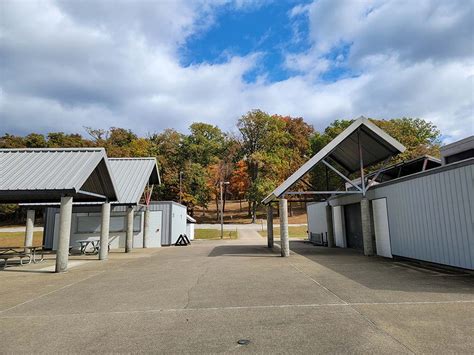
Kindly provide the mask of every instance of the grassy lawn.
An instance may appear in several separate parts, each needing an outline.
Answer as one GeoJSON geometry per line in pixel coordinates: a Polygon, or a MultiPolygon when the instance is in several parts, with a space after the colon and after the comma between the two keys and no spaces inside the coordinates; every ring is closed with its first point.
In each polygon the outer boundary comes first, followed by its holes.
{"type": "MultiPolygon", "coordinates": [[[[220,229],[195,229],[195,239],[199,239],[204,240],[202,239],[211,240],[216,240],[221,238],[220,233],[221,235],[221,233],[220,229]]],[[[237,239],[237,232],[235,231],[224,230],[224,239],[237,239]]]]}
{"type": "MultiPolygon", "coordinates": [[[[291,226],[287,229],[289,229],[289,234],[290,238],[308,239],[307,238],[307,226],[291,226]]],[[[279,238],[280,236],[280,228],[275,226],[274,231],[274,238],[279,238]]],[[[263,231],[259,231],[259,234],[263,237],[267,238],[267,231],[265,230],[263,231]]]]}
{"type": "MultiPolygon", "coordinates": [[[[24,244],[25,232],[0,232],[0,247],[7,246],[23,246],[24,244]]],[[[33,235],[33,245],[37,246],[41,246],[43,241],[43,231],[35,231],[33,235]]]]}

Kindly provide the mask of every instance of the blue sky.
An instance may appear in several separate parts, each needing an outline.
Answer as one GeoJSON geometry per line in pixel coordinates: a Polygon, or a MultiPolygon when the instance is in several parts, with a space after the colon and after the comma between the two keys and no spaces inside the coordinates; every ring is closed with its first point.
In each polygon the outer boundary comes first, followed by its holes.
{"type": "MultiPolygon", "coordinates": [[[[197,34],[188,38],[184,46],[180,49],[181,63],[185,66],[192,64],[207,63],[224,63],[230,56],[246,56],[255,53],[261,54],[258,65],[244,76],[244,80],[248,82],[255,81],[257,76],[264,75],[269,82],[278,81],[287,79],[295,73],[284,66],[285,54],[289,52],[296,53],[310,49],[310,43],[307,39],[309,24],[305,16],[297,21],[289,21],[289,14],[297,1],[279,1],[273,3],[269,3],[236,12],[232,6],[225,7],[217,12],[215,22],[212,27],[203,33],[197,34]],[[295,39],[295,31],[301,32],[302,37],[299,41],[295,39]]],[[[310,3],[307,1],[300,4],[310,3]]]]}
{"type": "Polygon", "coordinates": [[[64,131],[85,134],[84,126],[100,128],[117,127],[129,128],[142,135],[170,128],[185,132],[193,121],[205,121],[232,132],[238,118],[250,110],[258,108],[273,114],[301,117],[321,131],[333,120],[363,116],[378,118],[419,117],[436,123],[447,143],[474,133],[474,2],[462,0],[320,0],[292,1],[270,0],[175,0],[171,1],[125,0],[32,0],[24,1],[0,0],[0,133],[25,134],[32,132],[64,131]]]}

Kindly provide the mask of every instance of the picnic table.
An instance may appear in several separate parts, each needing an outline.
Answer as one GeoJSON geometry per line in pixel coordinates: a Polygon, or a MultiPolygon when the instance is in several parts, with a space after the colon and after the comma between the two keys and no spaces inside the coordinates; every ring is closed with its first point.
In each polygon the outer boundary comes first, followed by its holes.
{"type": "MultiPolygon", "coordinates": [[[[75,241],[80,245],[80,250],[81,254],[85,255],[86,254],[96,254],[99,252],[100,248],[100,240],[98,239],[88,239],[86,240],[79,240],[75,241]],[[87,249],[89,245],[92,247],[92,251],[88,253],[87,249]]],[[[110,252],[110,241],[108,245],[108,249],[110,252]]]]}
{"type": "Polygon", "coordinates": [[[93,250],[89,253],[92,254],[96,254],[99,252],[100,246],[100,240],[98,239],[89,239],[85,240],[77,240],[77,243],[80,244],[80,250],[81,254],[87,254],[87,248],[90,244],[91,245],[93,250]]]}
{"type": "Polygon", "coordinates": [[[30,262],[37,263],[44,261],[43,246],[4,246],[0,248],[0,259],[3,259],[4,262],[3,267],[4,270],[7,265],[9,259],[17,257],[20,258],[20,265],[26,265],[32,263],[30,262]],[[41,252],[40,259],[37,258],[37,253],[39,251],[41,252]],[[28,258],[28,262],[23,264],[23,259],[28,258]]]}

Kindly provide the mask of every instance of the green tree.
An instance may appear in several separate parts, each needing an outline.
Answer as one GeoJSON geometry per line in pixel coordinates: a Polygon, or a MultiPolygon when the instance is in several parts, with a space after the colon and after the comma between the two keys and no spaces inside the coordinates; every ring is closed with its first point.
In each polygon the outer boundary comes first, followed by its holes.
{"type": "Polygon", "coordinates": [[[255,223],[257,206],[259,205],[265,194],[271,191],[271,186],[275,186],[280,179],[282,169],[288,171],[290,153],[287,145],[290,141],[290,135],[285,129],[285,121],[271,116],[260,110],[253,110],[244,115],[239,119],[237,124],[241,137],[241,147],[243,158],[247,165],[247,169],[249,177],[249,188],[248,197],[251,207],[251,211],[252,222],[255,223]]]}
{"type": "Polygon", "coordinates": [[[194,207],[199,206],[206,209],[211,198],[211,193],[208,184],[207,185],[208,179],[207,170],[198,163],[193,163],[189,162],[185,164],[183,171],[183,202],[187,207],[191,215],[194,215],[194,207]]]}
{"type": "Polygon", "coordinates": [[[179,200],[179,180],[180,172],[184,170],[184,165],[185,161],[184,154],[184,142],[185,136],[173,129],[166,129],[161,133],[152,135],[148,138],[151,144],[151,153],[156,156],[158,162],[163,183],[158,189],[158,193],[157,198],[165,200],[179,200]]]}
{"type": "Polygon", "coordinates": [[[216,126],[205,123],[194,123],[189,127],[190,135],[186,136],[184,142],[186,155],[189,160],[195,163],[199,163],[202,167],[207,167],[211,164],[216,163],[223,151],[225,143],[225,137],[222,131],[216,126]]]}
{"type": "Polygon", "coordinates": [[[25,146],[28,148],[42,148],[47,147],[47,143],[46,139],[44,135],[35,133],[30,133],[32,134],[27,135],[24,140],[25,146]]]}

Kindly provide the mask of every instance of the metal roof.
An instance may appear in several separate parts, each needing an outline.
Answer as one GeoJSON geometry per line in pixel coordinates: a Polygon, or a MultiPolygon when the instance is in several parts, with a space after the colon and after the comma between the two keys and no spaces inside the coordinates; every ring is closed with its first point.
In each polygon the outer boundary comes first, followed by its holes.
{"type": "Polygon", "coordinates": [[[114,201],[117,197],[113,178],[111,174],[104,148],[37,148],[35,149],[0,149],[0,203],[39,202],[52,202],[59,201],[62,195],[72,196],[76,201],[98,201],[106,199],[114,201]]]}
{"type": "Polygon", "coordinates": [[[330,158],[344,168],[349,174],[359,170],[360,166],[359,153],[359,140],[362,151],[363,159],[363,166],[366,167],[373,165],[399,153],[405,151],[405,147],[374,124],[364,117],[360,117],[303,165],[261,202],[266,204],[280,197],[294,184],[317,164],[321,162],[323,159],[330,158]]]}
{"type": "Polygon", "coordinates": [[[160,184],[161,182],[155,158],[148,157],[146,158],[109,158],[110,167],[116,183],[119,199],[115,204],[138,204],[147,184],[160,184]]]}

